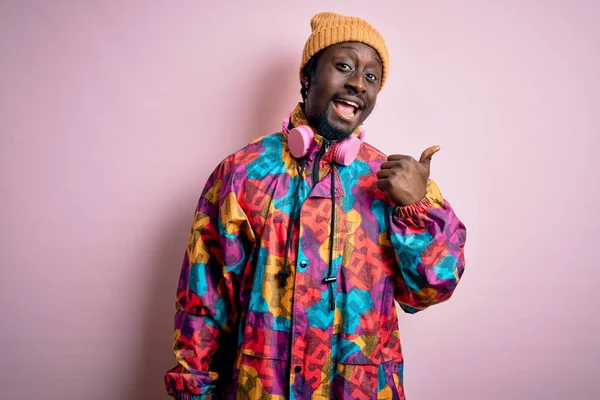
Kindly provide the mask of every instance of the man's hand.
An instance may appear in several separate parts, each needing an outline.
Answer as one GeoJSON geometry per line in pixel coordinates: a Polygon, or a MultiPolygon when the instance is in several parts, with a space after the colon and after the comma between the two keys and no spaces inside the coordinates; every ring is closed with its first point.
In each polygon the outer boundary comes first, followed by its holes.
{"type": "Polygon", "coordinates": [[[377,174],[378,180],[377,185],[396,205],[403,206],[409,205],[419,201],[425,196],[430,172],[430,164],[433,154],[440,150],[440,146],[433,146],[426,149],[422,154],[419,161],[407,155],[390,155],[385,163],[381,164],[381,169],[377,174]]]}

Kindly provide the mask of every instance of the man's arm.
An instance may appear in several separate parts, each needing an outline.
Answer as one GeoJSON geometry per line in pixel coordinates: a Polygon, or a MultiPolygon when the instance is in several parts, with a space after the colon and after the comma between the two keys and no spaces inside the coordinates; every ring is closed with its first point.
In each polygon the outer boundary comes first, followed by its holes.
{"type": "Polygon", "coordinates": [[[239,288],[240,276],[246,256],[245,251],[254,238],[246,216],[239,205],[226,171],[228,164],[222,163],[213,173],[206,184],[195,213],[177,289],[174,342],[174,351],[177,365],[166,373],[165,380],[168,393],[180,400],[193,400],[208,399],[225,388],[232,373],[237,346],[236,334],[239,315],[239,288]]]}
{"type": "Polygon", "coordinates": [[[424,151],[418,161],[407,155],[390,155],[377,174],[378,180],[377,185],[395,205],[390,213],[390,237],[399,265],[399,272],[396,276],[396,299],[406,312],[413,313],[450,298],[464,271],[464,247],[466,239],[466,229],[457,217],[448,202],[444,200],[435,182],[429,179],[432,156],[440,150],[440,146],[431,146],[424,151]]]}
{"type": "Polygon", "coordinates": [[[466,228],[455,214],[449,203],[442,196],[435,182],[428,181],[426,197],[418,202],[407,206],[396,207],[391,210],[390,238],[399,263],[399,273],[396,277],[396,290],[395,297],[404,311],[414,313],[450,298],[464,271],[464,247],[466,239],[466,228]]]}

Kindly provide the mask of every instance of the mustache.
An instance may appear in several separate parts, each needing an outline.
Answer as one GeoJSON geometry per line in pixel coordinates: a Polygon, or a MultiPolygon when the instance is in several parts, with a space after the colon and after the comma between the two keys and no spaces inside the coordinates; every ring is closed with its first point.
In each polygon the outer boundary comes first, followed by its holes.
{"type": "Polygon", "coordinates": [[[360,94],[355,93],[351,92],[341,93],[343,92],[334,92],[331,97],[330,101],[336,100],[338,98],[343,96],[348,97],[353,97],[358,99],[361,101],[363,110],[368,108],[369,104],[367,100],[360,94]]]}

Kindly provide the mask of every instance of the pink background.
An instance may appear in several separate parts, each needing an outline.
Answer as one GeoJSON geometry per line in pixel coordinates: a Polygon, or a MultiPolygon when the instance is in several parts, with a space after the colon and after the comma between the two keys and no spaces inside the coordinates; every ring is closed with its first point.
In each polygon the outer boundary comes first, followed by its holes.
{"type": "Polygon", "coordinates": [[[344,1],[254,2],[160,1],[14,1],[0,2],[0,399],[165,399],[162,374],[175,364],[170,350],[175,288],[193,210],[207,176],[220,160],[255,137],[279,130],[281,121],[300,99],[297,69],[312,14],[325,9],[367,18],[385,35],[392,57],[390,78],[367,125],[367,140],[387,153],[406,153],[417,157],[425,147],[438,143],[443,149],[432,159],[433,176],[468,227],[467,270],[453,300],[415,316],[401,315],[408,399],[600,399],[599,262],[593,251],[600,246],[598,165],[600,98],[600,1],[344,1]]]}

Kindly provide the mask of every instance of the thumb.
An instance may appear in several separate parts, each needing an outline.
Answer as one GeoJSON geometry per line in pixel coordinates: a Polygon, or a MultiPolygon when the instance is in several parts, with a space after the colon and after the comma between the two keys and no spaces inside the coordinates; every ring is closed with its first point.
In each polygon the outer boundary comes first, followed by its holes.
{"type": "Polygon", "coordinates": [[[420,163],[426,167],[429,172],[430,167],[430,163],[433,155],[441,149],[440,146],[435,145],[430,147],[423,151],[423,152],[419,160],[420,163]]]}

